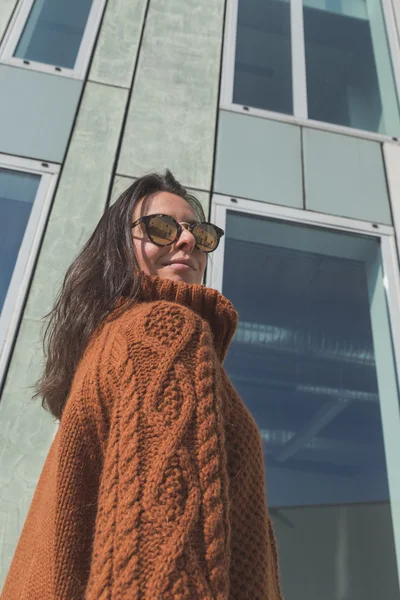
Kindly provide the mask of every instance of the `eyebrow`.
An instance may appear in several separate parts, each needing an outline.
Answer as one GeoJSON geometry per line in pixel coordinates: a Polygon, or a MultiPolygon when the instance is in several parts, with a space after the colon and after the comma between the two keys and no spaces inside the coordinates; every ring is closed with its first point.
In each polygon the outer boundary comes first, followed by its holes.
{"type": "Polygon", "coordinates": [[[185,220],[181,221],[178,222],[182,223],[186,223],[190,225],[197,223],[198,223],[202,222],[196,219],[191,219],[193,220],[189,220],[187,221],[185,220]]]}

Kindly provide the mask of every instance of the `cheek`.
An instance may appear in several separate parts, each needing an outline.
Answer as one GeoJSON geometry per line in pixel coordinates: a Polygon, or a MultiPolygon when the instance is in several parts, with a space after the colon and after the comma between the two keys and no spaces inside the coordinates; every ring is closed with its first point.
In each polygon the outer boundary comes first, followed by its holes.
{"type": "Polygon", "coordinates": [[[202,274],[204,274],[207,262],[207,255],[204,253],[199,251],[197,258],[202,274]]]}
{"type": "Polygon", "coordinates": [[[136,257],[140,267],[145,273],[150,274],[155,274],[157,268],[156,263],[165,253],[165,249],[161,248],[142,239],[135,239],[134,244],[136,257]]]}

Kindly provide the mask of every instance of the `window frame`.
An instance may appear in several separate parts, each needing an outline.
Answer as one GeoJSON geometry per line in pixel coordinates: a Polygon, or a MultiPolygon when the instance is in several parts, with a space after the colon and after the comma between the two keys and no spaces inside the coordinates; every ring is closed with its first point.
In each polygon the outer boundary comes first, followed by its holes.
{"type": "Polygon", "coordinates": [[[396,0],[391,0],[391,6],[394,17],[394,28],[397,35],[398,46],[399,45],[400,47],[400,7],[398,3],[396,3],[396,0]]]}
{"type": "MultiPolygon", "coordinates": [[[[303,0],[287,0],[290,8],[291,44],[292,69],[293,115],[237,104],[233,102],[233,92],[235,69],[237,18],[239,0],[227,0],[225,20],[225,32],[223,52],[220,108],[234,112],[251,115],[297,125],[378,141],[399,140],[396,136],[387,135],[311,119],[308,118],[305,46],[304,39],[303,0]]],[[[397,21],[394,7],[391,0],[379,0],[382,2],[383,16],[388,40],[389,52],[391,57],[395,88],[400,107],[400,33],[396,26],[397,21]]]]}
{"type": "MultiPolygon", "coordinates": [[[[214,194],[211,203],[211,221],[226,231],[226,216],[228,210],[296,224],[323,228],[339,232],[365,235],[380,239],[384,290],[392,336],[393,358],[396,374],[397,387],[400,391],[400,276],[395,231],[395,227],[340,217],[272,204],[229,196],[214,194]]],[[[400,504],[396,501],[400,496],[400,472],[397,459],[399,445],[400,421],[399,403],[380,398],[380,402],[389,488],[394,540],[395,542],[397,571],[400,585],[400,504]]],[[[223,288],[223,271],[226,234],[222,239],[207,268],[206,285],[221,292],[223,288]]]]}
{"type": "Polygon", "coordinates": [[[107,0],[93,0],[84,32],[81,41],[75,65],[73,69],[61,67],[54,65],[29,60],[13,56],[20,39],[34,3],[37,0],[20,0],[6,31],[3,41],[0,47],[0,63],[12,66],[75,79],[84,80],[91,55],[91,52],[95,42],[105,6],[107,0]]]}
{"type": "Polygon", "coordinates": [[[0,390],[5,376],[11,351],[13,346],[25,300],[29,287],[51,205],[60,168],[57,164],[38,161],[0,154],[0,168],[16,171],[22,173],[30,173],[41,177],[36,195],[17,258],[0,317],[0,390]]]}

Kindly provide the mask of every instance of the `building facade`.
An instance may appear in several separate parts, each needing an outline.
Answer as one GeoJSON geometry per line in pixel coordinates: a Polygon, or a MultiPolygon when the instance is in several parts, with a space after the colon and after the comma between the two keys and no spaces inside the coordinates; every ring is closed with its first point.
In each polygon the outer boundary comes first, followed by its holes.
{"type": "Polygon", "coordinates": [[[141,174],[167,168],[199,197],[211,219],[227,232],[207,265],[207,284],[223,292],[239,310],[240,323],[226,362],[227,371],[256,419],[264,442],[268,500],[278,540],[284,593],[287,600],[400,600],[400,426],[398,374],[400,370],[400,279],[396,231],[400,236],[400,4],[395,0],[134,0],[2,0],[0,9],[0,588],[4,580],[45,458],[57,426],[31,394],[42,367],[43,316],[50,311],[65,272],[108,205],[141,174]]]}

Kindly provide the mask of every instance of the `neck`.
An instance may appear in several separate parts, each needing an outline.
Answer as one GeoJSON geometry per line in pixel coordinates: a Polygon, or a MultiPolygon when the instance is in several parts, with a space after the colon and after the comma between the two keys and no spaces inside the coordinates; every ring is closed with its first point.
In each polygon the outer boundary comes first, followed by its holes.
{"type": "Polygon", "coordinates": [[[141,273],[141,287],[139,295],[139,301],[147,301],[164,300],[178,303],[188,307],[196,312],[209,323],[213,336],[215,348],[221,361],[224,359],[237,326],[238,316],[231,303],[219,292],[203,285],[189,284],[182,282],[177,282],[156,276],[151,276],[141,273]]]}

